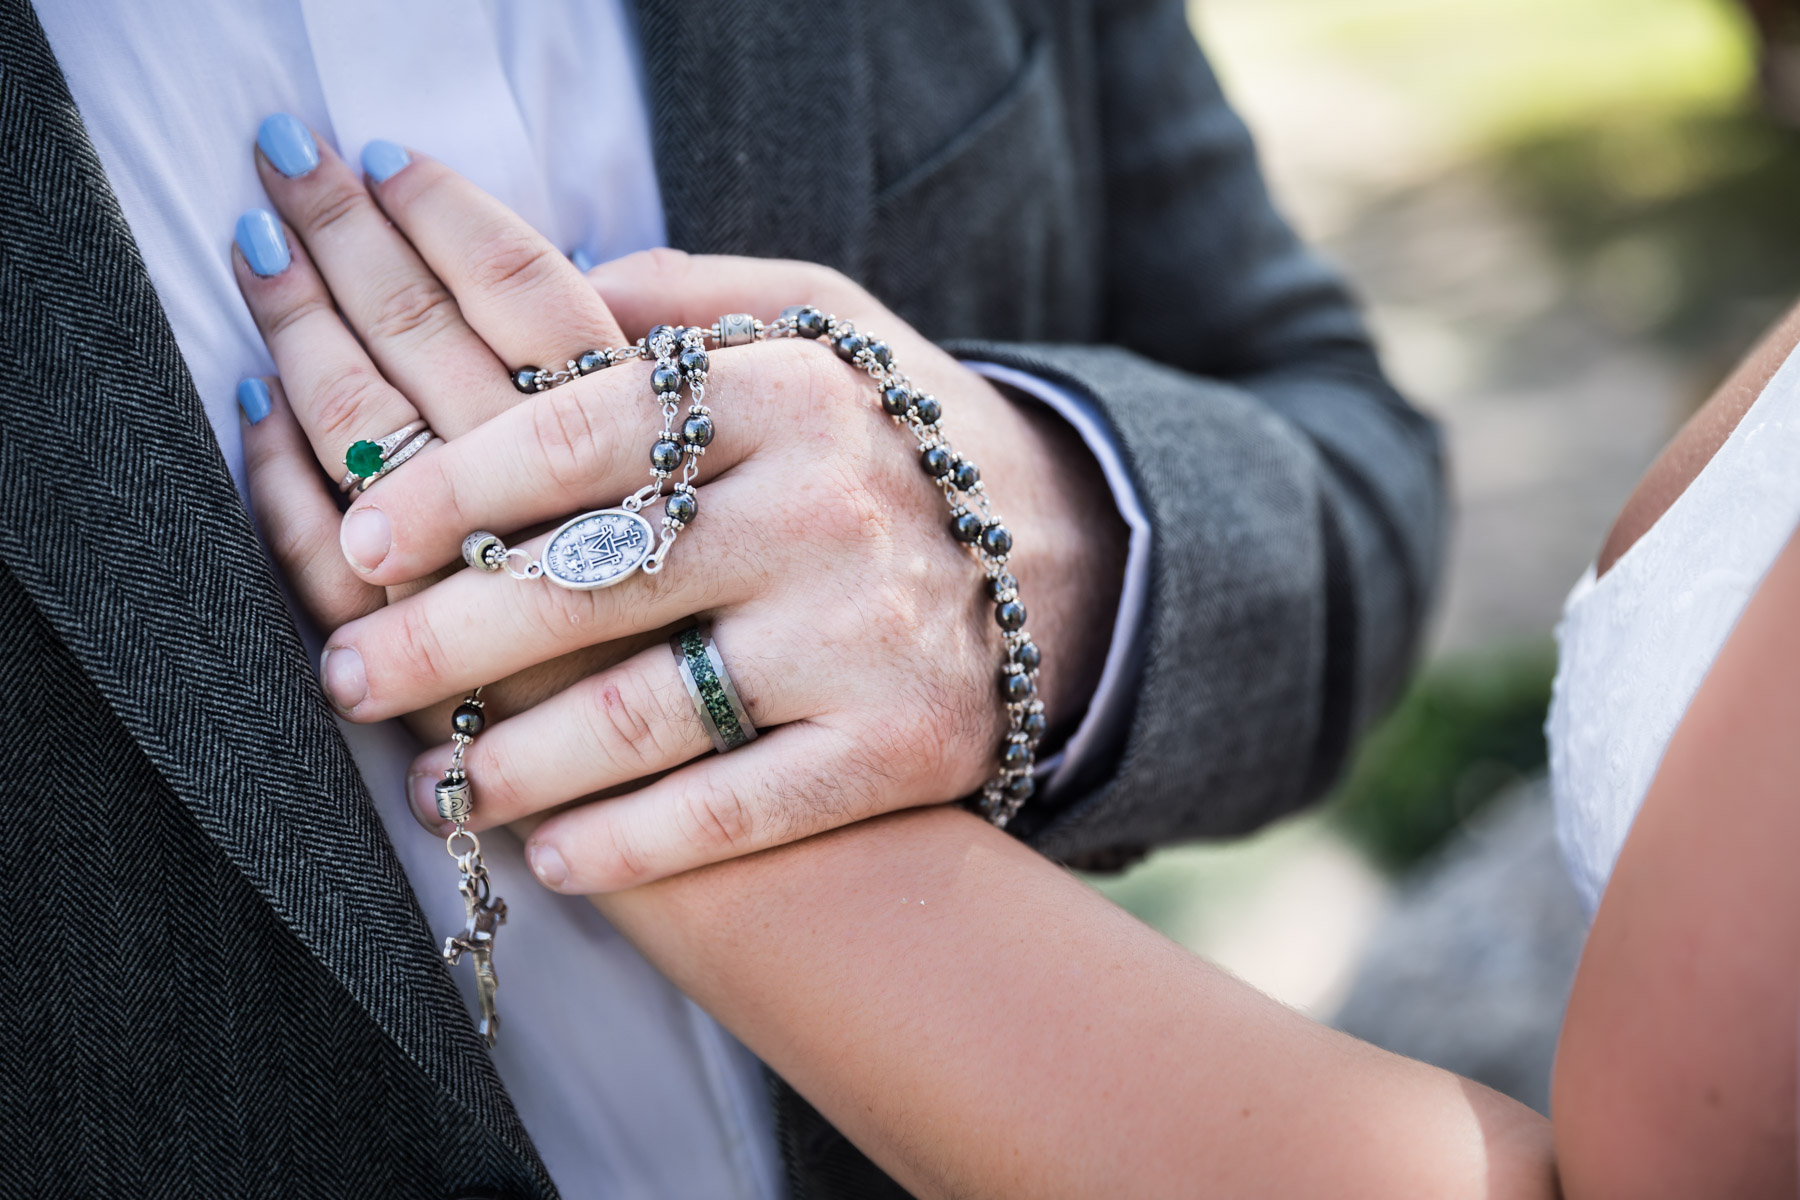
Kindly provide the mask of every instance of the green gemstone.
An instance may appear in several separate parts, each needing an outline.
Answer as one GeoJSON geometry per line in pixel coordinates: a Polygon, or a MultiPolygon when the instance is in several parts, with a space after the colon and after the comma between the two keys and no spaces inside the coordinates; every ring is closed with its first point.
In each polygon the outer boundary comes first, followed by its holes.
{"type": "Polygon", "coordinates": [[[381,449],[375,442],[364,440],[354,443],[347,452],[345,462],[347,469],[360,478],[367,478],[379,472],[384,464],[381,449]]]}

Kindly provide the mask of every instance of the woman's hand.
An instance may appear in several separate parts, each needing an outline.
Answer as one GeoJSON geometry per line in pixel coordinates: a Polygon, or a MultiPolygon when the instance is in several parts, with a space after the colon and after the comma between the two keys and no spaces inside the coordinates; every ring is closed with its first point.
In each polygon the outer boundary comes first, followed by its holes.
{"type": "MultiPolygon", "coordinates": [[[[462,537],[478,527],[513,536],[619,500],[649,480],[648,450],[662,424],[643,363],[612,368],[526,398],[510,386],[511,367],[558,363],[663,323],[708,325],[730,310],[770,317],[788,303],[814,303],[887,340],[911,377],[943,400],[947,426],[984,475],[1016,538],[1012,561],[1045,662],[1041,683],[1053,722],[1077,714],[1105,656],[1124,536],[1093,462],[1055,418],[1036,418],[912,331],[842,275],[809,265],[650,252],[597,268],[591,283],[517,218],[442,166],[419,157],[366,189],[326,150],[320,168],[292,181],[263,166],[269,192],[297,236],[289,267],[264,278],[239,261],[239,280],[286,383],[287,404],[246,437],[256,507],[284,568],[330,635],[321,673],[335,705],[352,721],[433,712],[426,736],[444,736],[440,707],[483,683],[495,718],[468,753],[478,827],[534,817],[600,791],[631,791],[554,814],[531,833],[527,854],[543,882],[570,893],[620,888],[892,810],[968,795],[994,770],[1005,722],[996,689],[1001,640],[978,566],[947,534],[945,506],[906,436],[878,409],[869,380],[817,344],[787,340],[713,352],[707,391],[718,433],[701,462],[699,513],[660,572],[590,593],[462,569],[410,595],[457,560],[462,537]],[[751,718],[766,736],[715,757],[663,640],[669,627],[705,615],[751,718]],[[401,427],[417,412],[444,438],[359,497],[340,522],[320,467],[335,477],[348,444],[401,427]]],[[[416,812],[437,829],[431,786],[450,756],[445,744],[415,762],[410,790],[416,812]]]]}

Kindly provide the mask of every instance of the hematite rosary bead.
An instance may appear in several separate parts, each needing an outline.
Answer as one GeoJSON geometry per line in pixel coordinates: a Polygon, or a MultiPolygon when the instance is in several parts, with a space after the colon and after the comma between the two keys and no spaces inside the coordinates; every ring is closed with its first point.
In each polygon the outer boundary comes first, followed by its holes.
{"type": "Polygon", "coordinates": [[[836,352],[845,362],[854,362],[858,354],[864,350],[867,344],[866,339],[861,335],[853,331],[836,339],[833,346],[836,352]]]}
{"type": "Polygon", "coordinates": [[[1021,775],[1009,782],[1006,788],[1006,794],[1009,799],[1022,804],[1034,794],[1036,786],[1033,778],[1029,775],[1021,775]]]}
{"type": "Polygon", "coordinates": [[[1027,641],[1015,649],[1013,653],[1013,660],[1029,671],[1037,670],[1041,663],[1041,653],[1035,643],[1027,641]]]}
{"type": "Polygon", "coordinates": [[[903,387],[888,387],[882,391],[881,400],[883,411],[893,417],[904,417],[912,405],[912,395],[903,387]]]}
{"type": "Polygon", "coordinates": [[[934,478],[942,478],[951,472],[952,464],[950,455],[940,447],[933,446],[926,449],[921,456],[921,464],[926,473],[934,478]]]}
{"type": "Polygon", "coordinates": [[[993,557],[998,558],[1006,556],[1013,546],[1012,536],[1006,527],[996,522],[985,526],[980,535],[980,546],[983,551],[993,557]]]}
{"type": "Polygon", "coordinates": [[[1002,602],[995,608],[995,618],[1000,628],[1008,632],[1015,632],[1023,627],[1026,617],[1026,607],[1017,600],[1002,602]]]}
{"type": "Polygon", "coordinates": [[[1009,770],[1019,770],[1030,765],[1032,757],[1031,748],[1024,741],[1010,741],[1005,744],[1002,754],[1002,766],[1009,770]]]}
{"type": "Polygon", "coordinates": [[[709,358],[705,351],[697,349],[690,348],[683,350],[678,359],[678,367],[684,375],[704,374],[709,368],[709,358]]]}
{"type": "Polygon", "coordinates": [[[1017,580],[1009,573],[1003,573],[988,580],[987,589],[990,596],[994,601],[998,602],[1011,596],[1017,592],[1017,580]]]}
{"type": "Polygon", "coordinates": [[[682,379],[681,373],[674,367],[660,365],[653,370],[651,381],[653,390],[660,395],[669,395],[679,391],[682,379]]]}
{"type": "Polygon", "coordinates": [[[672,472],[680,467],[684,452],[681,444],[672,440],[662,439],[654,443],[651,452],[652,467],[658,472],[672,472]]]}
{"type": "Polygon", "coordinates": [[[671,495],[665,505],[665,513],[671,519],[685,525],[692,522],[697,514],[697,500],[691,492],[681,491],[671,495]]]}
{"type": "Polygon", "coordinates": [[[980,517],[972,512],[965,511],[955,515],[951,522],[951,530],[954,537],[960,542],[967,544],[974,544],[982,532],[983,524],[980,517]]]}
{"type": "Polygon", "coordinates": [[[965,459],[957,459],[951,478],[952,485],[960,491],[967,492],[973,489],[980,480],[980,473],[975,464],[965,459]]]}
{"type": "Polygon", "coordinates": [[[485,717],[482,707],[465,701],[455,709],[452,715],[452,723],[453,733],[472,739],[481,733],[485,727],[485,717]]]}
{"type": "Polygon", "coordinates": [[[705,447],[712,441],[714,434],[714,424],[706,414],[694,414],[687,417],[682,426],[682,438],[691,447],[705,447]]]}
{"type": "Polygon", "coordinates": [[[926,426],[934,426],[940,420],[942,412],[940,402],[932,395],[921,395],[916,398],[914,404],[914,410],[919,421],[926,426]]]}
{"type": "Polygon", "coordinates": [[[799,336],[815,339],[823,335],[827,328],[827,322],[822,312],[814,306],[802,306],[795,315],[795,331],[799,336]]]}
{"type": "Polygon", "coordinates": [[[649,330],[645,339],[645,345],[651,348],[653,352],[658,341],[667,338],[673,339],[676,335],[676,329],[666,324],[658,324],[649,330]]]}
{"type": "Polygon", "coordinates": [[[1020,728],[1033,743],[1040,741],[1047,731],[1047,719],[1041,711],[1033,711],[1025,715],[1020,724],[1020,728]]]}
{"type": "Polygon", "coordinates": [[[1030,699],[1035,692],[1035,685],[1030,676],[1022,670],[1017,670],[1009,668],[1002,676],[1002,691],[1009,703],[1021,703],[1030,699]]]}
{"type": "Polygon", "coordinates": [[[884,342],[879,340],[869,341],[866,347],[868,354],[881,368],[886,369],[892,365],[892,355],[890,347],[884,342]]]}
{"type": "Polygon", "coordinates": [[[511,381],[516,390],[522,393],[531,394],[539,390],[538,379],[542,369],[534,366],[524,366],[511,373],[511,381]]]}
{"type": "Polygon", "coordinates": [[[606,351],[599,350],[589,350],[580,355],[576,362],[576,369],[582,375],[591,374],[608,366],[610,362],[610,358],[606,351]]]}

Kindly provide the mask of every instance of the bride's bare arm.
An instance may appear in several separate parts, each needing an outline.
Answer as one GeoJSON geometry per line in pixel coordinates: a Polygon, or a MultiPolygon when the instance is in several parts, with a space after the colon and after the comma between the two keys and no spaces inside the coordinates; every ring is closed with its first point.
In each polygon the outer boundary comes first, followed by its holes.
{"type": "Polygon", "coordinates": [[[1559,1161],[1570,1197],[1793,1197],[1796,1193],[1796,1095],[1800,1026],[1800,721],[1800,543],[1791,541],[1747,608],[1676,731],[1612,875],[1582,959],[1558,1055],[1553,1105],[1559,1161]]]}
{"type": "Polygon", "coordinates": [[[595,901],[667,975],[729,1027],[895,1178],[919,1196],[1144,1196],[1519,1197],[1554,1195],[1547,1125],[1528,1109],[1456,1076],[1380,1051],[1308,1020],[1171,943],[1031,851],[960,810],[914,810],[595,901]]]}

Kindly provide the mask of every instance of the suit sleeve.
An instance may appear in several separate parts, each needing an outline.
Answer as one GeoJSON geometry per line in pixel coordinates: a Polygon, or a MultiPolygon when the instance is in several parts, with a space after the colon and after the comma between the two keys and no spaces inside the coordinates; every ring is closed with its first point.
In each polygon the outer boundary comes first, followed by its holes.
{"type": "Polygon", "coordinates": [[[1038,848],[1066,861],[1115,866],[1161,843],[1242,833],[1320,796],[1340,772],[1355,736],[1393,700],[1408,672],[1438,573],[1447,516],[1437,428],[1389,385],[1344,284],[1299,242],[1271,205],[1247,130],[1227,103],[1189,30],[1182,3],[1142,0],[1103,7],[1096,32],[1106,209],[1106,345],[955,344],[954,352],[1027,371],[1087,397],[1107,419],[1152,525],[1148,603],[1129,679],[1136,700],[1113,742],[1048,804],[1028,805],[1017,828],[1038,848]]]}

